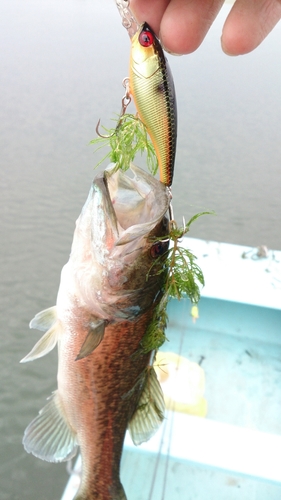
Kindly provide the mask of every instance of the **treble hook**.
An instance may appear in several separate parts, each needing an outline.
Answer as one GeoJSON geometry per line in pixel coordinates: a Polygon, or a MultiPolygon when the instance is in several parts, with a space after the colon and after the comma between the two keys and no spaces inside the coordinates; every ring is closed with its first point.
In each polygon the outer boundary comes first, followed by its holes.
{"type": "Polygon", "coordinates": [[[99,131],[99,127],[100,125],[101,119],[99,119],[97,124],[96,127],[96,132],[98,136],[105,139],[109,139],[109,138],[113,137],[113,136],[116,132],[116,130],[114,130],[114,132],[108,135],[101,134],[99,131]]]}
{"type": "Polygon", "coordinates": [[[122,84],[126,91],[125,94],[122,99],[121,104],[121,110],[116,128],[115,129],[112,133],[108,135],[104,135],[99,132],[100,122],[101,121],[99,118],[96,128],[96,132],[99,137],[106,139],[113,137],[116,133],[119,127],[126,112],[126,110],[131,101],[131,97],[129,87],[129,78],[125,77],[122,82],[122,84]]]}

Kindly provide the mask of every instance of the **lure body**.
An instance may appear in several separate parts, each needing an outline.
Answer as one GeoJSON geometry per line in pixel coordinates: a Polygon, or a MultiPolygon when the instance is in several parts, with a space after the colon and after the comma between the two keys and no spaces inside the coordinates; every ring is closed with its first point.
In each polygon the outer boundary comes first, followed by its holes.
{"type": "Polygon", "coordinates": [[[175,89],[171,72],[160,43],[152,30],[147,23],[144,23],[132,38],[131,54],[130,61],[130,92],[132,95],[140,118],[146,127],[151,139],[157,154],[161,182],[168,186],[172,184],[176,150],[177,130],[177,115],[175,89]]]}

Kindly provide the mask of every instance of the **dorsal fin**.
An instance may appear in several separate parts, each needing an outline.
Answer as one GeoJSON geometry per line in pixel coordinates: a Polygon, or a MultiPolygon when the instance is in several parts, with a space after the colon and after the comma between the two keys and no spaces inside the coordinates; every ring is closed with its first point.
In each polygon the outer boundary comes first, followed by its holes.
{"type": "Polygon", "coordinates": [[[76,435],[69,425],[64,415],[63,409],[59,395],[56,390],[50,398],[46,406],[41,410],[36,418],[29,424],[24,433],[23,444],[26,451],[43,460],[51,462],[59,462],[66,461],[75,456],[78,447],[76,439],[76,435]]]}
{"type": "Polygon", "coordinates": [[[131,437],[135,445],[139,445],[143,442],[148,441],[155,433],[158,429],[164,418],[165,404],[162,390],[155,371],[153,367],[150,367],[147,372],[145,384],[140,397],[137,408],[130,421],[128,427],[131,437]]]}

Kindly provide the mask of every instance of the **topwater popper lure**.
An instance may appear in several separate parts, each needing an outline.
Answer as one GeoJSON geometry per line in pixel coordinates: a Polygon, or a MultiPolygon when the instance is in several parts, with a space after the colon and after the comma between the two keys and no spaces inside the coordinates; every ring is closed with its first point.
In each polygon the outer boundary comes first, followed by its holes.
{"type": "Polygon", "coordinates": [[[160,42],[151,28],[146,22],[139,26],[129,9],[129,1],[123,0],[116,0],[117,6],[120,12],[123,24],[126,28],[131,39],[130,71],[129,80],[129,88],[137,109],[138,115],[146,127],[156,151],[159,165],[160,181],[170,187],[172,183],[176,150],[177,130],[177,114],[175,90],[171,71],[160,42]]]}

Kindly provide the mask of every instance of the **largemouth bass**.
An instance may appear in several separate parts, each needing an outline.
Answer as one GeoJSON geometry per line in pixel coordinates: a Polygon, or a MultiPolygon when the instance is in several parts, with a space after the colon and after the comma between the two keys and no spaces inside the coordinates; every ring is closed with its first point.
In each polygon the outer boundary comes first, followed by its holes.
{"type": "Polygon", "coordinates": [[[160,43],[153,31],[147,23],[144,23],[134,35],[132,38],[130,62],[130,92],[132,95],[139,115],[142,121],[145,125],[150,136],[157,154],[160,176],[160,181],[170,187],[172,183],[176,151],[177,131],[177,114],[175,90],[172,76],[170,68],[160,43]]]}
{"type": "Polygon", "coordinates": [[[22,361],[30,361],[46,354],[58,343],[58,389],[53,394],[46,405],[26,429],[23,441],[25,449],[41,459],[53,462],[65,461],[74,456],[79,445],[82,458],[82,475],[80,488],[75,498],[81,500],[127,500],[119,476],[120,461],[125,433],[128,427],[135,445],[147,440],[155,433],[163,418],[164,404],[162,392],[152,365],[153,361],[151,353],[145,353],[140,349],[141,341],[152,319],[155,308],[161,298],[165,276],[162,272],[168,241],[158,240],[169,232],[166,214],[170,201],[169,189],[149,174],[131,164],[132,177],[120,172],[106,171],[95,178],[87,200],[77,221],[70,257],[62,272],[56,306],[41,312],[31,321],[30,326],[47,332],[22,361]]]}

